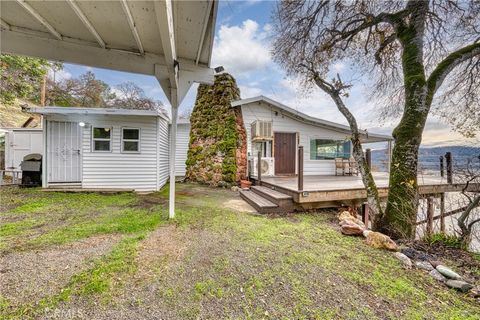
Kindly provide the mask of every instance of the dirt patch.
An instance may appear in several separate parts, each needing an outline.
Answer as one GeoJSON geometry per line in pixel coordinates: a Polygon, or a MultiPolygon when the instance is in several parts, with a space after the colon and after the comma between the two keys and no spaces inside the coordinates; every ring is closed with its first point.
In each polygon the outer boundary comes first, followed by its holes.
{"type": "Polygon", "coordinates": [[[244,200],[240,199],[233,199],[226,201],[222,204],[225,208],[240,212],[248,212],[252,213],[256,212],[256,210],[246,202],[244,200]]]}
{"type": "Polygon", "coordinates": [[[164,205],[168,203],[169,202],[165,199],[157,197],[154,195],[145,195],[140,198],[140,200],[128,206],[131,208],[148,209],[150,209],[159,205],[164,205]]]}
{"type": "Polygon", "coordinates": [[[188,239],[178,231],[176,225],[168,225],[159,228],[149,235],[149,237],[142,242],[139,247],[139,253],[136,258],[136,261],[138,265],[138,270],[135,277],[144,278],[146,274],[152,272],[152,266],[157,265],[165,260],[174,261],[181,259],[185,253],[186,248],[188,247],[189,239],[188,239]]]}
{"type": "Polygon", "coordinates": [[[5,298],[13,305],[29,303],[54,294],[67,285],[72,276],[91,266],[93,259],[107,253],[112,247],[121,237],[120,235],[102,235],[104,236],[93,237],[69,244],[49,248],[49,250],[22,252],[15,252],[0,256],[0,294],[5,298]]]}

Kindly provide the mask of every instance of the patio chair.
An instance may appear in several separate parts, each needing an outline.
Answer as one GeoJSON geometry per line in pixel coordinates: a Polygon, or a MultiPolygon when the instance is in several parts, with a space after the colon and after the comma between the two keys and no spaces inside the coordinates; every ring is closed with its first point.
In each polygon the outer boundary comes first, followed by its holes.
{"type": "Polygon", "coordinates": [[[350,157],[349,160],[349,165],[348,163],[349,169],[349,174],[352,175],[354,174],[358,176],[359,172],[358,164],[357,164],[356,160],[352,157],[350,157]]]}
{"type": "Polygon", "coordinates": [[[342,158],[335,158],[335,173],[336,177],[338,175],[338,171],[341,170],[341,175],[345,175],[345,170],[344,163],[342,158]]]}

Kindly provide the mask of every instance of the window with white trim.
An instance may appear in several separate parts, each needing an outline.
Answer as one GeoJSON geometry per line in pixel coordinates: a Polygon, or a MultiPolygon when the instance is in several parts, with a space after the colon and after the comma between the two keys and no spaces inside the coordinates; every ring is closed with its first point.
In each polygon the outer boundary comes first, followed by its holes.
{"type": "Polygon", "coordinates": [[[92,130],[92,145],[93,151],[100,152],[110,152],[111,150],[111,146],[112,128],[98,127],[93,127],[92,130]]]}
{"type": "Polygon", "coordinates": [[[140,129],[136,128],[122,128],[122,152],[127,153],[136,153],[140,152],[140,129]]]}

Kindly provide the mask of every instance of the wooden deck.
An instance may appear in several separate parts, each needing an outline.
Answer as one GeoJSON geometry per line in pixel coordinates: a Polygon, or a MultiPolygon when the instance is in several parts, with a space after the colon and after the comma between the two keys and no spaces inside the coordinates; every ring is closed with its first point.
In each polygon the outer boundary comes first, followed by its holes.
{"type": "MultiPolygon", "coordinates": [[[[366,191],[361,180],[360,176],[304,176],[303,190],[298,191],[298,179],[295,175],[288,177],[262,177],[261,185],[278,191],[288,195],[292,196],[294,202],[301,205],[306,208],[336,207],[346,205],[356,205],[366,200],[366,191]]],[[[432,195],[436,196],[446,192],[459,192],[466,186],[461,183],[456,183],[448,184],[447,179],[439,176],[431,176],[423,175],[418,177],[419,191],[420,195],[432,195]]],[[[388,193],[388,173],[374,173],[374,177],[381,197],[386,197],[388,193]]],[[[468,190],[472,191],[480,190],[480,184],[470,184],[468,190]]],[[[258,184],[254,177],[254,182],[258,184]]]]}

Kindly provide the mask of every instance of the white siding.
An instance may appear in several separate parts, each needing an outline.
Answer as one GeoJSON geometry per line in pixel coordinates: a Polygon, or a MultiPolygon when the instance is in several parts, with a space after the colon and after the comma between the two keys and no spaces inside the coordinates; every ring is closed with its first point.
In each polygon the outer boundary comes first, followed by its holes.
{"type": "Polygon", "coordinates": [[[159,188],[163,187],[166,183],[169,178],[169,126],[168,122],[162,118],[159,118],[158,123],[158,135],[157,139],[158,149],[158,178],[159,188]]]}
{"type": "Polygon", "coordinates": [[[272,121],[273,132],[297,132],[299,139],[299,144],[304,146],[304,175],[330,175],[335,173],[334,160],[310,160],[310,138],[335,139],[344,139],[349,138],[343,133],[319,126],[308,124],[296,119],[294,119],[285,114],[282,114],[281,110],[266,103],[258,102],[255,102],[241,106],[243,118],[247,135],[247,152],[252,155],[251,132],[251,124],[255,121],[259,120],[272,121]]]}
{"type": "Polygon", "coordinates": [[[168,176],[168,143],[167,120],[154,116],[126,116],[106,115],[70,116],[50,115],[47,120],[85,122],[86,126],[82,128],[82,188],[120,188],[133,189],[137,191],[155,191],[159,187],[163,186],[168,176]],[[111,137],[111,152],[96,152],[92,151],[91,139],[92,127],[109,127],[113,129],[111,137]],[[140,153],[121,153],[121,131],[123,127],[140,129],[140,153]],[[159,170],[158,175],[159,179],[157,184],[157,159],[159,170]],[[157,117],[159,126],[157,131],[157,117]]]}
{"type": "Polygon", "coordinates": [[[175,168],[176,176],[186,176],[186,166],[187,154],[189,145],[190,133],[190,123],[179,123],[177,126],[177,137],[175,159],[175,168]]]}
{"type": "Polygon", "coordinates": [[[43,133],[42,129],[6,129],[7,131],[5,135],[5,168],[20,170],[20,164],[23,160],[23,157],[29,154],[34,153],[43,154],[43,133]]]}

